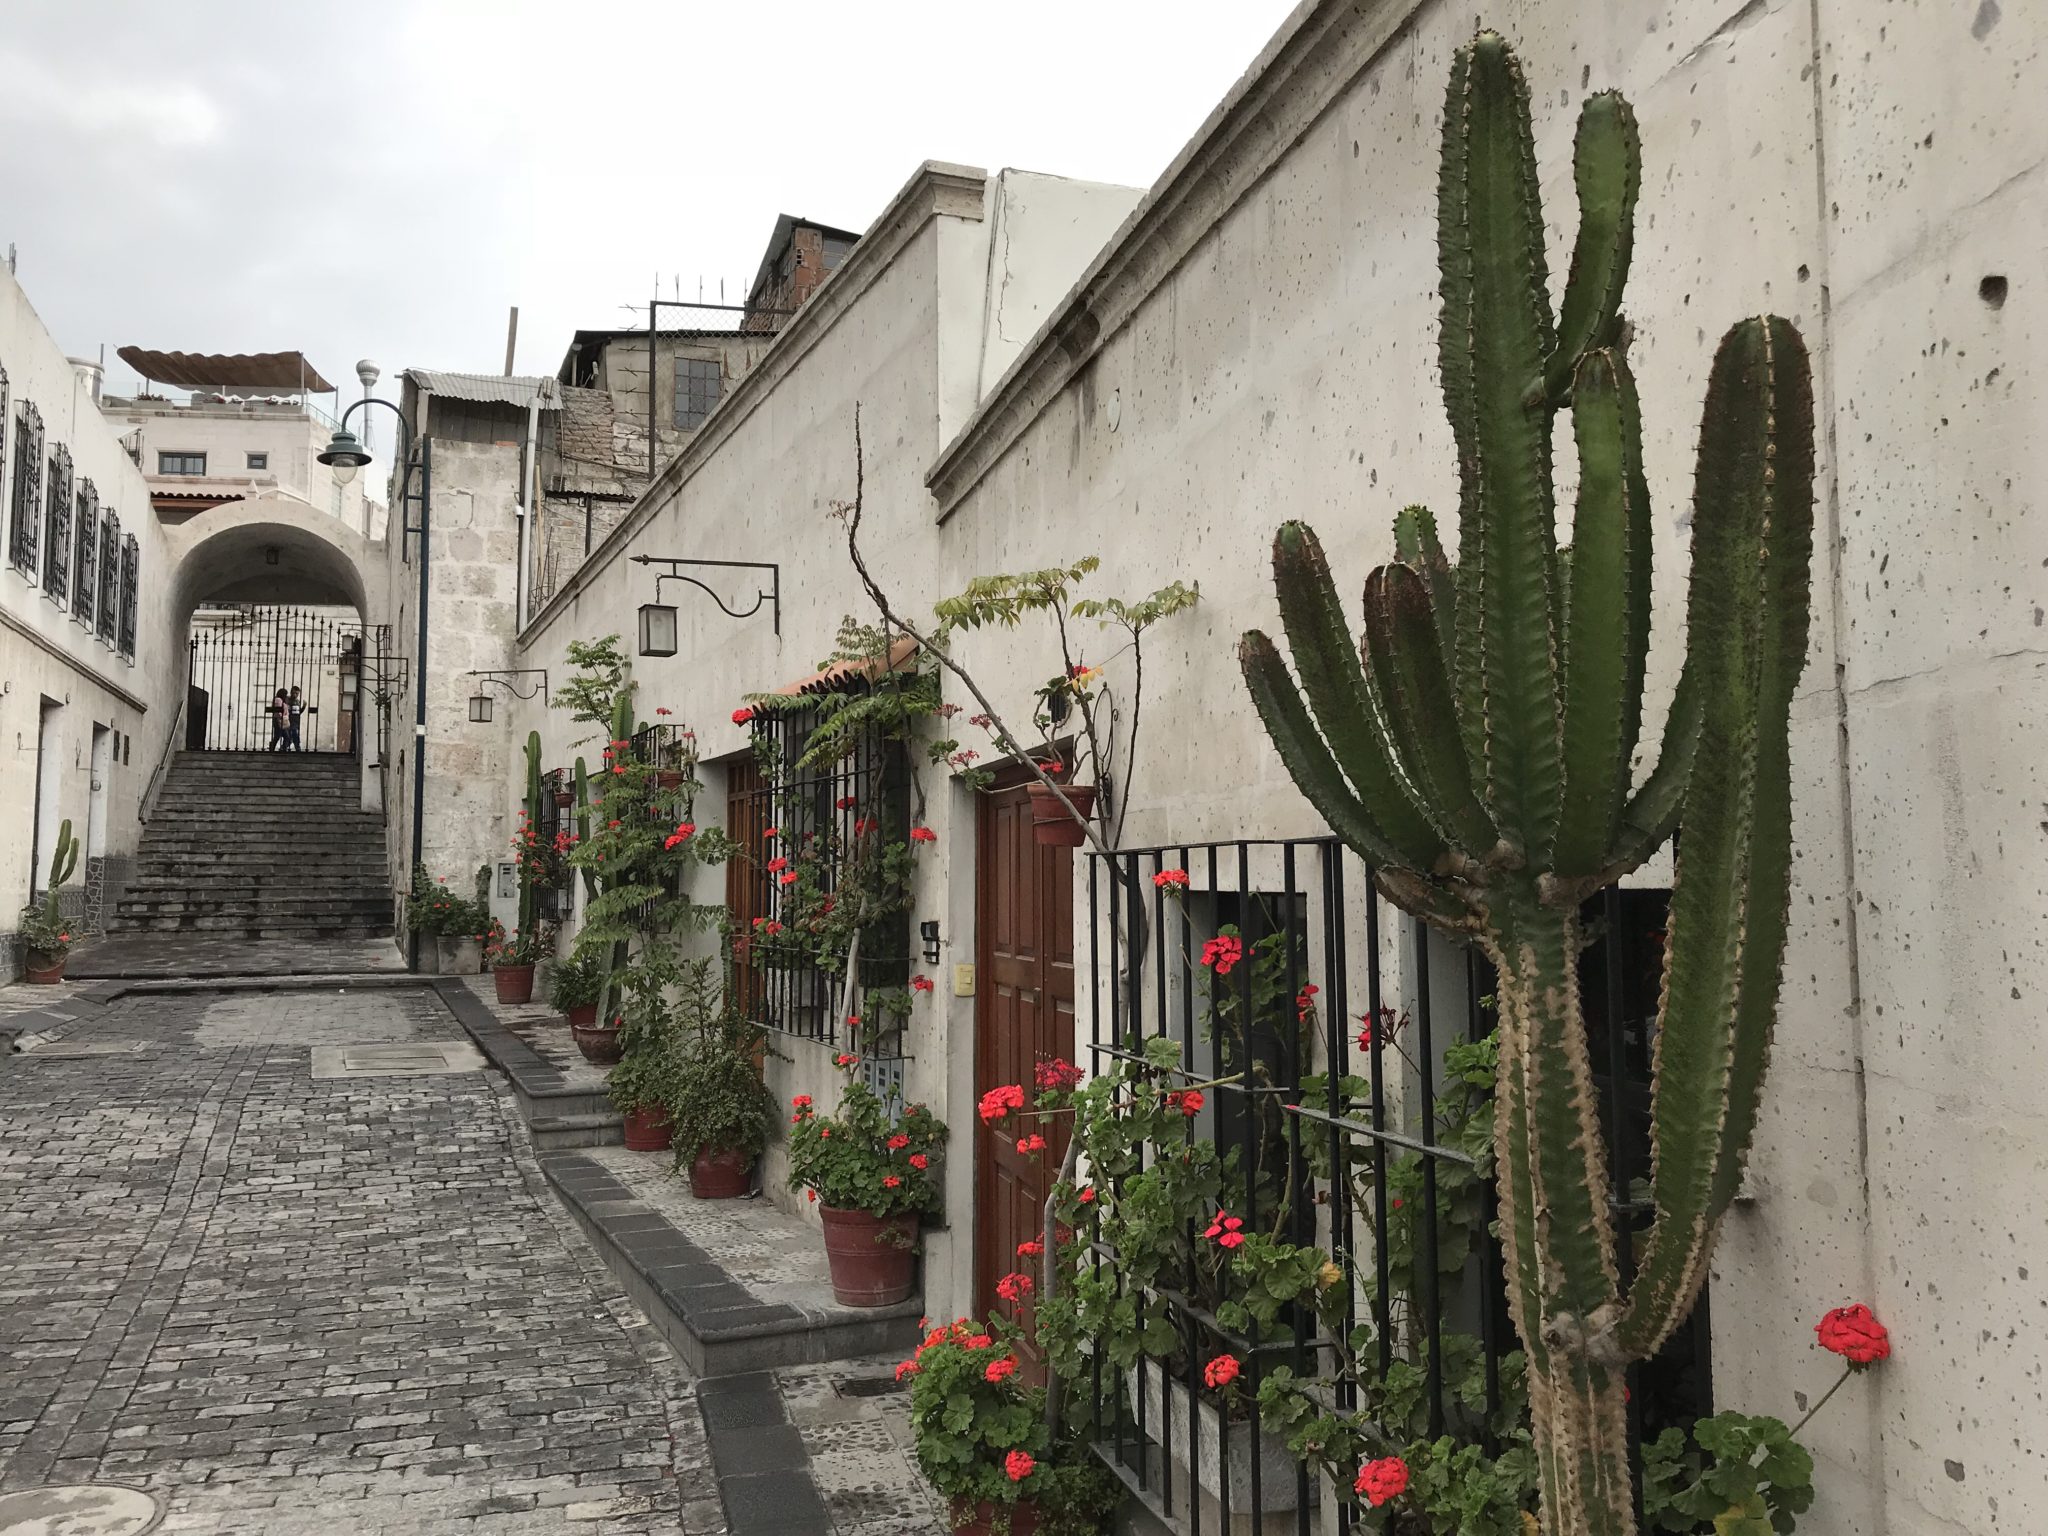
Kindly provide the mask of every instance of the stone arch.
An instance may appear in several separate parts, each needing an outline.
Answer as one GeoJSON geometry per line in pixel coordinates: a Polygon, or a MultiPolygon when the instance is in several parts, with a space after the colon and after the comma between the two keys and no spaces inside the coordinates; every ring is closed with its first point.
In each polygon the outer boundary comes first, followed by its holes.
{"type": "Polygon", "coordinates": [[[333,516],[288,493],[270,493],[210,508],[167,532],[173,563],[173,608],[182,618],[204,600],[353,606],[367,625],[382,622],[382,571],[385,547],[333,516]]]}

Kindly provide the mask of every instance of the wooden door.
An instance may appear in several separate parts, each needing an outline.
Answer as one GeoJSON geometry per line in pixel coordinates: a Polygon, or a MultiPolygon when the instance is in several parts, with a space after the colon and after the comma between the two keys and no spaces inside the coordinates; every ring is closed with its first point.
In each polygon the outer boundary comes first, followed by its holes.
{"type": "MultiPolygon", "coordinates": [[[[976,1096],[1004,1084],[1021,1084],[1032,1098],[1037,1064],[1056,1057],[1071,1060],[1075,1053],[1072,849],[1036,844],[1023,770],[1010,770],[979,801],[977,883],[976,1096]]],[[[1068,1142],[1065,1120],[1044,1124],[1010,1115],[991,1127],[975,1120],[975,1299],[978,1310],[1020,1315],[1020,1308],[997,1297],[996,1282],[1017,1269],[1036,1274],[1037,1264],[1017,1258],[1017,1245],[1041,1237],[1043,1207],[1068,1142]],[[1019,1153],[1015,1143],[1037,1130],[1049,1143],[1042,1153],[1019,1153]]],[[[1027,1362],[1036,1376],[1040,1362],[1027,1362]]]]}

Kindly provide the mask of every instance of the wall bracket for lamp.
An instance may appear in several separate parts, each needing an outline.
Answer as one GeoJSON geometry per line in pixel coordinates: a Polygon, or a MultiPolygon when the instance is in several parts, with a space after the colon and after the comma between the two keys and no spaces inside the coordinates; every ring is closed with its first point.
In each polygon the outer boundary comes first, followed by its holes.
{"type": "Polygon", "coordinates": [[[469,719],[475,723],[489,723],[492,716],[492,698],[484,689],[494,686],[504,689],[510,696],[523,700],[530,700],[538,695],[547,703],[551,704],[548,694],[548,672],[546,668],[502,669],[472,670],[466,675],[479,679],[478,692],[471,696],[469,703],[469,719]],[[522,691],[515,679],[537,677],[540,681],[522,691]]]}
{"type": "Polygon", "coordinates": [[[655,603],[641,606],[640,655],[673,655],[675,651],[674,610],[659,603],[661,582],[672,579],[698,587],[728,616],[740,620],[757,613],[764,603],[769,604],[774,634],[780,636],[779,563],[688,559],[637,555],[629,558],[636,564],[669,567],[656,575],[655,603]],[[741,608],[728,604],[712,586],[677,569],[685,566],[701,568],[768,571],[768,584],[758,589],[752,606],[741,608]]]}

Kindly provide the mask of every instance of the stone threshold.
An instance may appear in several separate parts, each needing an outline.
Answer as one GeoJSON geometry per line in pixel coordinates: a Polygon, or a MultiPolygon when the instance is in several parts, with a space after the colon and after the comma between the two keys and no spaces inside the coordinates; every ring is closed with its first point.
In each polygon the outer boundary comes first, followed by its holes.
{"type": "MultiPolygon", "coordinates": [[[[795,1299],[765,1299],[593,1157],[574,1151],[540,1154],[541,1170],[631,1297],[696,1373],[706,1378],[909,1351],[917,1341],[922,1302],[917,1296],[885,1308],[850,1308],[837,1303],[824,1282],[801,1286],[795,1299]]],[[[812,1227],[757,1200],[702,1202],[709,1218],[730,1231],[735,1250],[756,1246],[761,1238],[821,1247],[822,1239],[812,1227]]]]}

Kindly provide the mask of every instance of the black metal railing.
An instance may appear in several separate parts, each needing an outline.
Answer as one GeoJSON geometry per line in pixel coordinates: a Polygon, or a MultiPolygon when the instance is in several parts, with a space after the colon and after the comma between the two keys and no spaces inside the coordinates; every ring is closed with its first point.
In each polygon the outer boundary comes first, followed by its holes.
{"type": "MultiPolygon", "coordinates": [[[[363,655],[363,626],[321,610],[265,605],[201,608],[194,616],[189,644],[186,747],[211,750],[270,750],[275,740],[280,750],[354,751],[354,730],[344,733],[340,694],[345,676],[354,688],[363,655]],[[300,695],[296,716],[288,706],[281,718],[272,710],[277,694],[297,687],[300,695]],[[286,739],[277,741],[277,723],[282,719],[286,739]]],[[[124,541],[119,641],[124,654],[132,654],[134,629],[134,538],[124,541]]]]}
{"type": "MultiPolygon", "coordinates": [[[[1297,1303],[1274,1330],[1248,1330],[1201,1257],[1204,1228],[1191,1222],[1178,1258],[1154,1285],[1137,1287],[1099,1223],[1085,1261],[1111,1277],[1139,1323],[1163,1315],[1176,1346],[1119,1371],[1097,1349],[1088,1393],[1100,1456],[1159,1517],[1186,1533],[1308,1531],[1328,1485],[1260,1421],[1259,1384],[1285,1366],[1321,1410],[1372,1426],[1395,1445],[1450,1435],[1493,1457],[1520,1423],[1517,1346],[1506,1308],[1490,1169],[1492,972],[1475,950],[1434,932],[1376,895],[1368,868],[1334,838],[1157,847],[1089,857],[1085,1048],[1098,1074],[1142,1057],[1147,1040],[1173,1042],[1178,1081],[1205,1090],[1190,1135],[1224,1150],[1224,1202],[1246,1231],[1325,1251],[1343,1274],[1341,1314],[1297,1303]],[[1243,1373],[1227,1404],[1205,1388],[1204,1364],[1228,1354],[1243,1373]],[[1399,996],[1383,968],[1398,953],[1399,996]]],[[[1619,892],[1591,905],[1584,979],[1588,1023],[1618,1153],[1614,1209],[1631,1230],[1646,1216],[1630,1199],[1630,1172],[1647,1169],[1647,1075],[1661,941],[1662,892],[1619,892]]],[[[1635,1433],[1709,1413],[1704,1306],[1679,1342],[1630,1377],[1635,1433]]],[[[1359,1523],[1345,1485],[1332,1518],[1339,1533],[1359,1523]]],[[[1150,1148],[1145,1167],[1174,1149],[1150,1148]]]]}
{"type": "Polygon", "coordinates": [[[906,841],[910,826],[910,780],[902,745],[873,730],[856,734],[843,754],[820,764],[799,766],[819,724],[815,712],[756,714],[753,772],[729,773],[726,826],[738,849],[726,885],[734,928],[735,984],[750,1021],[777,1032],[831,1044],[855,1044],[879,1085],[900,1062],[903,1015],[870,1006],[882,993],[906,1002],[910,952],[908,914],[897,913],[863,930],[851,1008],[842,1009],[844,968],[821,964],[815,946],[801,941],[799,912],[779,858],[794,864],[806,849],[819,850],[819,880],[827,896],[836,892],[847,858],[906,841]],[[847,1016],[862,1022],[849,1032],[847,1016]]]}

